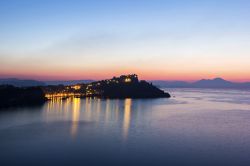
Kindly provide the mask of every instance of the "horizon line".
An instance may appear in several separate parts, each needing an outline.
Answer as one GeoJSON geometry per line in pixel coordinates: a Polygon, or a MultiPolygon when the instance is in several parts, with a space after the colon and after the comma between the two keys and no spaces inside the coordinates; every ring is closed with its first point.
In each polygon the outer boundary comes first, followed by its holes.
{"type": "MultiPolygon", "coordinates": [[[[186,79],[139,79],[141,80],[145,80],[150,82],[151,81],[172,81],[170,82],[179,81],[188,82],[190,83],[202,80],[213,80],[217,78],[219,78],[227,81],[239,83],[250,82],[250,79],[225,79],[222,77],[216,77],[208,78],[202,77],[204,78],[194,79],[190,79],[192,80],[186,79]]],[[[0,76],[0,79],[10,79],[27,80],[31,80],[44,82],[55,81],[80,81],[84,80],[95,81],[109,79],[111,79],[111,77],[109,78],[101,78],[97,79],[91,78],[73,79],[43,79],[28,77],[16,77],[0,76]]],[[[114,76],[112,77],[116,77],[118,76],[114,76]]],[[[128,74],[123,74],[126,75],[128,74]]]]}

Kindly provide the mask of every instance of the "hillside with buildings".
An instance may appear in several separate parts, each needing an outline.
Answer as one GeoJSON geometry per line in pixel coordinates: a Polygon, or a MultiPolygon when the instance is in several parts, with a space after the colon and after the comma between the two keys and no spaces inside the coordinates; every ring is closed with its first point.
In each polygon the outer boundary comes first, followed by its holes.
{"type": "Polygon", "coordinates": [[[159,89],[150,83],[147,82],[143,80],[139,80],[137,75],[136,74],[132,74],[130,75],[123,75],[119,77],[113,77],[112,79],[108,79],[94,82],[86,84],[79,84],[67,86],[60,85],[56,86],[47,86],[43,87],[43,89],[45,93],[47,98],[59,97],[66,98],[71,96],[78,97],[91,97],[114,98],[150,98],[165,97],[169,97],[171,96],[167,93],[159,89]]]}

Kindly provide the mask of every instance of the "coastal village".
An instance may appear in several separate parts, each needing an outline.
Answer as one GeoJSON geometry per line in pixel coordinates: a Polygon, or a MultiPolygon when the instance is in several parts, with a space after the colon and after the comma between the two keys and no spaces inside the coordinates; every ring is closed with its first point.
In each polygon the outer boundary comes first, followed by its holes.
{"type": "Polygon", "coordinates": [[[43,89],[45,93],[45,97],[49,99],[54,98],[58,98],[77,97],[86,97],[101,96],[103,93],[103,87],[109,86],[120,85],[131,85],[139,83],[139,80],[137,75],[135,74],[132,74],[128,75],[122,75],[119,77],[113,77],[112,79],[108,79],[94,82],[86,84],[79,84],[67,86],[61,85],[54,86],[54,85],[43,87],[43,89]]]}
{"type": "Polygon", "coordinates": [[[81,98],[90,97],[113,98],[147,98],[170,97],[170,95],[162,90],[153,85],[143,80],[139,80],[137,74],[131,74],[129,75],[122,75],[118,77],[113,77],[112,79],[108,79],[94,82],[86,84],[79,84],[68,86],[61,85],[55,86],[47,86],[43,87],[43,90],[47,99],[58,98],[78,97],[81,98]]]}

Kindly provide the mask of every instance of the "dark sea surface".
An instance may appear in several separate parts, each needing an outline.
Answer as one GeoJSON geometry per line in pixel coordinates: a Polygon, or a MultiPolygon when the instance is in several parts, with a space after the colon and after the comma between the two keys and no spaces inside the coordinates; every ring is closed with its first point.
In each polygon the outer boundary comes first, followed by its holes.
{"type": "Polygon", "coordinates": [[[250,91],[236,90],[187,89],[168,89],[173,97],[169,99],[127,99],[123,100],[113,99],[83,99],[75,98],[63,100],[52,100],[39,107],[19,108],[4,110],[0,111],[0,166],[16,165],[20,166],[31,165],[84,165],[88,166],[95,165],[113,165],[117,166],[124,165],[133,165],[137,166],[150,165],[154,166],[159,165],[165,166],[184,165],[239,166],[243,165],[250,166],[250,91]]]}

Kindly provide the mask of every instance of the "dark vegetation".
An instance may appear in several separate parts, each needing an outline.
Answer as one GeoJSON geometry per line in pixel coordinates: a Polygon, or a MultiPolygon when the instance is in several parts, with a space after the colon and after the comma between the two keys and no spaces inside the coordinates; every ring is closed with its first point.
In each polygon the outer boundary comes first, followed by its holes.
{"type": "Polygon", "coordinates": [[[0,86],[0,108],[6,107],[23,106],[36,105],[44,103],[46,100],[45,95],[41,88],[39,87],[33,87],[21,88],[8,85],[4,85],[0,86]]]}

